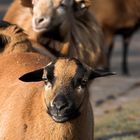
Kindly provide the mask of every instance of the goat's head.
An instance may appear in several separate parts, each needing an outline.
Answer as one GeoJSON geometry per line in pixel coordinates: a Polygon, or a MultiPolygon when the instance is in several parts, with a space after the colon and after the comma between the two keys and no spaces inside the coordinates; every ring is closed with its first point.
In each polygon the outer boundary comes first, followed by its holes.
{"type": "MultiPolygon", "coordinates": [[[[69,26],[65,23],[67,18],[68,18],[68,23],[73,19],[69,16],[72,15],[77,16],[81,16],[87,9],[89,5],[89,1],[87,0],[32,0],[32,11],[33,15],[32,24],[34,30],[38,32],[49,31],[53,29],[53,30],[61,26],[66,30],[67,27],[64,26],[69,26]]],[[[24,4],[25,2],[28,0],[25,0],[24,4]]],[[[28,6],[27,4],[26,6],[28,6]]]]}
{"type": "Polygon", "coordinates": [[[25,82],[29,82],[38,81],[44,80],[45,88],[44,96],[45,100],[45,103],[47,111],[53,119],[57,122],[64,122],[69,120],[78,116],[82,110],[82,108],[83,104],[87,101],[88,97],[87,87],[89,83],[90,80],[96,78],[96,77],[100,77],[112,74],[112,73],[93,70],[84,65],[78,60],[73,58],[74,59],[67,59],[61,58],[49,64],[44,68],[26,74],[19,78],[21,80],[25,82]]]}

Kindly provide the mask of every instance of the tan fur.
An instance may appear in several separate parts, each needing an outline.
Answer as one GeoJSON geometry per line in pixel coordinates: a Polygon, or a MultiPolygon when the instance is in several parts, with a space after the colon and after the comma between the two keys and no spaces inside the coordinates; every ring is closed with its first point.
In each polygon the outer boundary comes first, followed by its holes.
{"type": "Polygon", "coordinates": [[[65,60],[62,60],[58,61],[55,65],[55,67],[59,68],[57,70],[57,72],[56,70],[54,74],[57,78],[57,76],[62,75],[64,76],[62,76],[63,80],[61,78],[61,81],[67,82],[65,81],[70,79],[68,78],[70,78],[76,73],[77,65],[76,66],[75,62],[71,61],[73,62],[68,63],[66,62],[70,60],[64,61],[65,60]],[[62,73],[62,70],[64,70],[64,73],[62,73]]]}
{"type": "MultiPolygon", "coordinates": [[[[86,63],[90,66],[94,67],[105,64],[105,59],[104,52],[102,47],[102,37],[100,29],[93,16],[91,8],[93,6],[94,2],[88,1],[90,0],[85,1],[86,6],[90,7],[89,8],[90,14],[86,14],[88,15],[84,17],[85,18],[81,17],[83,24],[84,22],[84,26],[78,21],[77,23],[73,21],[73,26],[72,26],[74,30],[72,31],[73,33],[72,37],[74,37],[76,41],[76,43],[73,39],[72,42],[69,40],[67,40],[69,37],[67,30],[69,27],[68,23],[66,21],[66,24],[62,26],[61,32],[60,33],[63,40],[62,42],[56,40],[48,37],[47,39],[45,36],[45,40],[40,34],[33,31],[31,26],[32,22],[32,16],[30,8],[33,7],[30,5],[31,1],[32,0],[27,1],[23,1],[15,0],[7,12],[4,18],[4,20],[11,21],[9,22],[15,23],[24,28],[25,30],[29,35],[30,39],[34,41],[38,41],[37,38],[43,39],[47,47],[53,49],[54,51],[58,51],[53,55],[60,56],[68,56],[70,55],[75,56],[86,63]],[[76,37],[77,38],[79,39],[77,41],[76,37]],[[16,9],[16,14],[15,12],[16,9]],[[81,29],[82,26],[82,31],[81,29]]],[[[43,5],[40,5],[40,11],[41,9],[44,14],[43,9],[48,15],[50,11],[47,11],[47,7],[46,8],[44,3],[43,5]]],[[[60,4],[61,0],[53,0],[56,7],[60,4]]],[[[73,19],[72,19],[67,20],[72,22],[73,19]]],[[[41,43],[43,42],[42,40],[41,43]]]]}
{"type": "Polygon", "coordinates": [[[135,26],[135,25],[138,21],[140,17],[140,1],[138,0],[126,0],[128,1],[122,0],[96,0],[94,5],[93,10],[97,19],[101,25],[103,29],[105,36],[105,42],[106,40],[107,44],[110,44],[114,35],[115,31],[121,28],[129,28],[135,26]]]}
{"type": "Polygon", "coordinates": [[[0,36],[3,41],[1,42],[5,42],[5,46],[1,46],[1,54],[3,54],[4,52],[4,54],[16,52],[28,52],[33,51],[33,49],[31,43],[28,39],[26,34],[23,31],[23,30],[16,25],[9,24],[9,25],[10,26],[6,27],[1,26],[0,31],[0,36]]]}
{"type": "Polygon", "coordinates": [[[0,36],[1,40],[4,44],[3,45],[5,46],[1,46],[0,51],[1,54],[15,53],[22,52],[38,52],[46,56],[46,55],[52,59],[52,60],[55,59],[54,55],[53,55],[49,52],[43,47],[36,42],[31,41],[28,37],[29,37],[22,28],[14,24],[8,23],[4,21],[1,21],[0,26],[0,36]],[[4,24],[8,24],[7,25],[5,28],[4,24]]]}

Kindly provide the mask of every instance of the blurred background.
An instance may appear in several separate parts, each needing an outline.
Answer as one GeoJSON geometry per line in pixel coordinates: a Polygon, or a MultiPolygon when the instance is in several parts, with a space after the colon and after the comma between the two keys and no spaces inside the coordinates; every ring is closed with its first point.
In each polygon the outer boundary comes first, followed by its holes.
{"type": "MultiPolygon", "coordinates": [[[[92,105],[94,106],[95,122],[95,134],[96,140],[140,140],[140,30],[138,29],[137,29],[132,37],[131,41],[129,45],[128,62],[129,72],[130,76],[126,76],[122,75],[121,67],[122,55],[122,36],[117,35],[115,36],[114,37],[115,44],[112,56],[111,63],[111,70],[116,72],[117,74],[116,76],[112,76],[108,78],[103,78],[95,80],[92,84],[90,88],[92,105]]],[[[1,20],[3,16],[8,7],[12,1],[13,0],[0,0],[0,18],[1,20]]]]}

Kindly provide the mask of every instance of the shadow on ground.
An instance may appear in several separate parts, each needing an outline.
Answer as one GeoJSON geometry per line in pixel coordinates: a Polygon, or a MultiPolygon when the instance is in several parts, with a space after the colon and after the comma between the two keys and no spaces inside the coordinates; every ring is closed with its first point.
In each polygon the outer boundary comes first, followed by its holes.
{"type": "Polygon", "coordinates": [[[136,130],[128,132],[115,133],[110,135],[99,137],[94,140],[109,140],[115,138],[119,138],[133,136],[138,136],[136,137],[140,138],[140,129],[138,130],[136,130]]]}

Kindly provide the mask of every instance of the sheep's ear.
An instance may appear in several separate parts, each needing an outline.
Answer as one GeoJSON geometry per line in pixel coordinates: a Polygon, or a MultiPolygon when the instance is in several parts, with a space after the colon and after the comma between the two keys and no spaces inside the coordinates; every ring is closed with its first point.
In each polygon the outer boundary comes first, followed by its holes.
{"type": "Polygon", "coordinates": [[[99,77],[103,77],[117,74],[114,72],[112,72],[101,69],[94,69],[96,70],[91,70],[90,77],[89,75],[89,80],[91,80],[99,77]]]}
{"type": "Polygon", "coordinates": [[[24,82],[36,82],[44,80],[42,78],[44,69],[42,68],[43,69],[36,70],[25,74],[20,77],[19,80],[23,81],[24,82]]]}
{"type": "Polygon", "coordinates": [[[26,7],[30,7],[31,9],[32,5],[32,0],[21,0],[21,5],[25,6],[26,7]]]}

